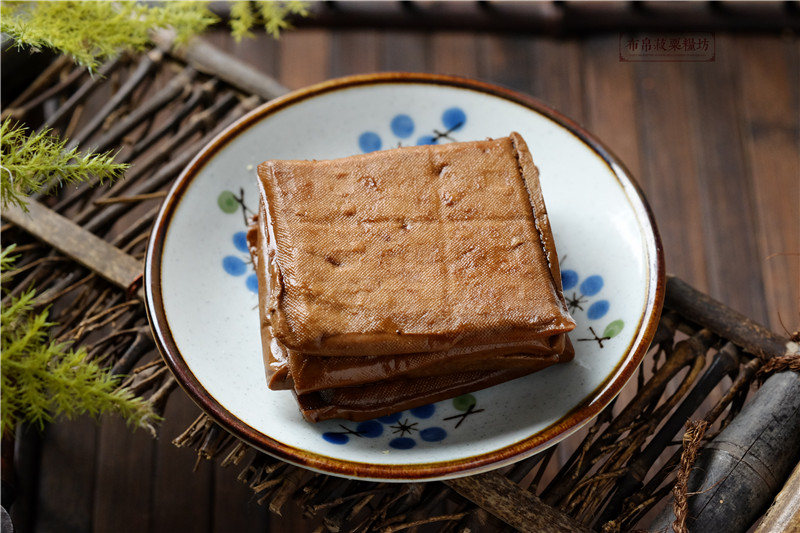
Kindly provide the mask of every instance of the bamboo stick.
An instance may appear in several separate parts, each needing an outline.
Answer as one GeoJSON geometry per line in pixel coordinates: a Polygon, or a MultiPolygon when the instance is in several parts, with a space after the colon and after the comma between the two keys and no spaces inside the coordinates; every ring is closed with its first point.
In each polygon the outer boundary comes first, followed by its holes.
{"type": "Polygon", "coordinates": [[[800,533],[800,463],[798,463],[781,491],[776,497],[772,505],[756,529],[754,533],[800,533]]]}
{"type": "MultiPolygon", "coordinates": [[[[48,100],[66,89],[77,81],[80,77],[86,73],[86,69],[82,68],[75,68],[67,77],[56,84],[43,91],[36,96],[19,107],[15,108],[10,108],[3,111],[3,119],[9,116],[21,121],[29,111],[41,105],[48,100]]],[[[67,59],[63,55],[60,59],[67,59]]],[[[51,66],[56,65],[55,61],[51,66]]]]}
{"type": "MultiPolygon", "coordinates": [[[[185,93],[196,75],[196,71],[190,67],[186,67],[183,71],[173,78],[161,89],[150,98],[136,108],[123,119],[117,122],[99,139],[93,143],[93,150],[100,152],[108,150],[128,132],[165,107],[171,101],[185,93]]],[[[150,72],[149,67],[144,72],[150,72]]]]}
{"type": "Polygon", "coordinates": [[[111,373],[115,375],[127,375],[139,359],[146,353],[154,348],[154,342],[152,336],[149,332],[142,331],[127,347],[124,352],[117,360],[111,368],[111,373]]]}
{"type": "Polygon", "coordinates": [[[210,105],[219,88],[219,83],[217,79],[212,79],[191,90],[192,93],[183,105],[171,116],[169,121],[165,122],[162,126],[151,132],[143,139],[137,142],[130,150],[129,157],[134,158],[149,148],[171,131],[177,131],[182,121],[197,107],[201,105],[210,105]]]}
{"type": "Polygon", "coordinates": [[[627,474],[617,485],[613,496],[603,513],[598,520],[599,525],[608,521],[620,513],[623,501],[632,494],[641,489],[645,477],[655,461],[663,452],[686,421],[692,415],[708,396],[711,390],[719,384],[723,377],[738,368],[738,355],[732,347],[717,353],[710,366],[699,380],[694,388],[641,453],[628,465],[627,474]]]}
{"type": "MultiPolygon", "coordinates": [[[[622,509],[616,519],[603,525],[604,532],[607,525],[613,523],[615,527],[634,522],[649,511],[662,497],[651,497],[659,492],[659,486],[663,489],[670,489],[668,485],[662,486],[667,478],[673,474],[680,461],[681,451],[679,447],[671,456],[665,459],[661,468],[651,476],[649,480],[637,491],[623,501],[622,509]]],[[[715,423],[721,414],[732,402],[737,397],[749,387],[758,368],[761,364],[760,359],[753,359],[741,367],[739,375],[722,398],[707,412],[703,419],[710,424],[715,423]]],[[[725,428],[725,420],[721,425],[725,428]]],[[[665,495],[669,490],[664,490],[665,495]]],[[[727,344],[726,349],[731,345],[727,344]]],[[[734,410],[729,410],[735,414],[734,410]]]]}
{"type": "MultiPolygon", "coordinates": [[[[746,532],[755,520],[763,514],[800,458],[800,391],[800,375],[792,372],[782,372],[769,378],[733,422],[701,451],[688,482],[687,525],[690,531],[725,531],[729,533],[746,532]]],[[[650,525],[650,531],[658,531],[670,526],[676,519],[671,504],[650,525]]]]}
{"type": "MultiPolygon", "coordinates": [[[[168,156],[173,155],[167,148],[174,147],[172,141],[169,147],[165,147],[156,154],[153,160],[148,160],[148,165],[141,165],[128,174],[128,178],[131,185],[129,194],[134,195],[149,193],[162,187],[183,170],[183,169],[207,143],[217,135],[229,122],[240,116],[247,110],[247,103],[237,106],[228,121],[221,121],[218,126],[175,156],[168,162],[163,164],[154,174],[144,180],[135,181],[130,174],[137,172],[137,176],[168,156]]],[[[78,223],[82,223],[87,230],[97,231],[111,223],[119,217],[122,212],[126,211],[126,206],[119,204],[101,207],[93,206],[77,215],[75,219],[78,223]]],[[[214,110],[221,113],[226,109],[228,104],[233,104],[235,99],[226,99],[214,110]]]]}

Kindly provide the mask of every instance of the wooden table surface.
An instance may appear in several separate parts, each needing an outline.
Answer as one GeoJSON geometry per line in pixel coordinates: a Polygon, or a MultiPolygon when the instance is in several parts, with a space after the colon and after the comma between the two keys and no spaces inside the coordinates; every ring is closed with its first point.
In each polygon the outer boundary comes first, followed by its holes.
{"type": "MultiPolygon", "coordinates": [[[[237,44],[223,29],[208,36],[210,41],[294,89],[339,76],[380,71],[415,71],[458,75],[498,84],[533,96],[585,126],[607,144],[637,178],[655,214],[663,242],[668,271],[776,332],[797,330],[800,317],[800,39],[789,33],[714,33],[714,61],[621,62],[619,31],[564,38],[486,31],[322,28],[311,24],[286,33],[277,41],[264,36],[237,44]]],[[[235,473],[204,461],[195,466],[195,454],[170,443],[197,416],[197,409],[180,390],[171,396],[157,441],[111,417],[98,424],[88,419],[53,424],[43,432],[40,449],[23,450],[21,458],[40,475],[20,481],[21,495],[12,510],[19,532],[203,532],[312,531],[316,524],[302,520],[288,505],[280,518],[256,503],[248,488],[235,479],[235,473]]]]}

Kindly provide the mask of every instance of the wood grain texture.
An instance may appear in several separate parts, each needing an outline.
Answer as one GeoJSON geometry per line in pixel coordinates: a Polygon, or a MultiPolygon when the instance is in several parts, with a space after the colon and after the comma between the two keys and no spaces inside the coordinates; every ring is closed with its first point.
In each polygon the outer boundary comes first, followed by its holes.
{"type": "MultiPolygon", "coordinates": [[[[82,417],[73,421],[60,421],[47,427],[42,436],[43,443],[39,467],[41,472],[45,473],[41,480],[36,500],[35,517],[33,524],[28,524],[29,530],[44,533],[77,533],[90,530],[93,524],[94,494],[96,467],[93,459],[97,453],[97,440],[99,429],[96,422],[88,417],[82,417]]],[[[27,431],[39,431],[31,428],[27,431]]],[[[24,527],[23,523],[16,527],[24,527]]]]}
{"type": "Polygon", "coordinates": [[[696,171],[702,226],[707,253],[708,293],[757,321],[764,323],[767,319],[761,275],[762,262],[759,257],[754,212],[750,209],[751,197],[741,192],[750,189],[750,179],[742,146],[743,142],[738,119],[739,113],[735,79],[735,56],[730,53],[735,41],[730,37],[720,35],[716,41],[717,57],[714,63],[685,63],[680,65],[686,80],[687,110],[690,121],[690,130],[686,133],[693,149],[693,161],[696,171]]]}
{"type": "Polygon", "coordinates": [[[57,250],[93,271],[120,288],[127,289],[143,274],[143,267],[141,262],[108,243],[104,240],[85,230],[67,218],[51,210],[44,205],[34,200],[29,200],[27,205],[28,213],[13,205],[3,209],[3,217],[52,246],[57,250]]]}
{"type": "Polygon", "coordinates": [[[525,52],[528,57],[527,71],[526,75],[529,80],[530,89],[519,88],[541,98],[546,104],[582,125],[585,119],[584,100],[583,96],[585,83],[583,79],[584,73],[582,58],[584,48],[578,41],[567,41],[545,38],[543,39],[529,39],[525,52]]]}
{"type": "Polygon", "coordinates": [[[480,39],[480,53],[478,57],[479,74],[482,79],[508,88],[530,93],[531,85],[528,54],[527,50],[530,40],[515,34],[504,36],[496,34],[487,34],[480,39]]]}
{"type": "Polygon", "coordinates": [[[637,99],[637,79],[634,64],[619,61],[619,42],[604,36],[597,36],[582,40],[582,66],[584,83],[580,94],[584,101],[585,114],[584,118],[586,127],[602,141],[623,163],[640,185],[644,186],[649,178],[642,170],[641,140],[638,129],[641,105],[637,99]]]}
{"type": "MultiPolygon", "coordinates": [[[[560,39],[527,33],[392,30],[368,28],[355,30],[306,27],[285,33],[279,41],[266,37],[236,43],[223,29],[211,34],[209,40],[292,89],[348,74],[395,70],[432,72],[473,77],[530,94],[585,125],[619,156],[641,185],[655,213],[664,243],[669,271],[776,332],[797,329],[800,316],[800,186],[799,39],[774,35],[717,35],[718,57],[714,63],[621,63],[618,57],[619,35],[614,32],[560,39]]],[[[235,531],[312,532],[322,523],[303,519],[288,501],[280,518],[258,504],[247,486],[235,479],[235,471],[204,463],[193,473],[195,455],[190,449],[174,449],[170,441],[199,411],[178,389],[167,405],[167,417],[158,442],[109,418],[97,425],[89,420],[53,425],[42,436],[40,463],[42,475],[27,508],[29,531],[193,531],[216,533],[235,531]]],[[[123,259],[123,271],[106,273],[117,286],[127,286],[142,269],[138,261],[123,259]]],[[[109,80],[93,96],[101,101],[110,95],[109,85],[125,80],[109,80]]],[[[509,520],[519,520],[516,511],[506,511],[509,520]]],[[[69,243],[58,238],[52,245],[64,247],[69,243]]],[[[467,486],[476,479],[450,482],[467,486]]],[[[87,120],[76,115],[75,125],[87,120]]],[[[14,216],[3,211],[4,221],[14,216]]]]}
{"type": "Polygon", "coordinates": [[[475,59],[480,53],[479,37],[474,34],[465,32],[449,32],[432,34],[430,46],[432,52],[431,56],[431,70],[435,73],[475,78],[479,75],[477,63],[475,59]]]}
{"type": "Polygon", "coordinates": [[[800,84],[800,54],[796,40],[756,37],[748,39],[737,37],[733,44],[737,64],[736,81],[739,88],[738,100],[742,103],[739,118],[744,138],[743,149],[745,154],[750,186],[743,193],[751,202],[749,208],[754,216],[757,229],[758,259],[763,266],[763,281],[769,319],[768,326],[777,331],[795,331],[800,324],[800,202],[800,106],[797,88],[800,84]]]}
{"type": "Polygon", "coordinates": [[[699,201],[700,189],[694,160],[695,148],[689,137],[691,122],[686,95],[686,76],[680,63],[637,63],[637,100],[640,110],[637,125],[637,134],[641,140],[642,158],[644,162],[642,170],[644,192],[653,210],[662,238],[667,271],[675,274],[704,291],[709,287],[702,208],[699,201]]]}
{"type": "Polygon", "coordinates": [[[338,77],[355,74],[375,72],[379,70],[380,45],[382,41],[377,31],[361,30],[349,32],[333,34],[331,38],[330,55],[330,67],[329,72],[331,77],[338,77]]]}
{"type": "Polygon", "coordinates": [[[155,461],[151,466],[150,476],[152,484],[152,524],[149,529],[154,533],[167,533],[175,531],[191,531],[201,533],[211,533],[213,529],[213,489],[213,466],[206,461],[197,462],[195,456],[175,447],[172,442],[196,417],[197,407],[183,393],[171,396],[164,413],[164,420],[159,429],[159,438],[154,444],[155,461]],[[188,501],[194,502],[191,508],[187,510],[186,505],[188,501]],[[181,472],[192,472],[191,477],[185,477],[181,472]]]}
{"type": "Polygon", "coordinates": [[[430,34],[412,32],[391,31],[382,35],[380,70],[386,71],[411,72],[428,72],[430,67],[430,34]]]}
{"type": "Polygon", "coordinates": [[[297,89],[323,81],[328,78],[329,60],[329,52],[331,40],[331,34],[323,30],[313,30],[307,33],[291,32],[284,34],[279,43],[279,78],[289,89],[297,89]]]}
{"type": "Polygon", "coordinates": [[[130,533],[150,530],[152,526],[153,487],[153,467],[156,460],[155,451],[155,444],[151,435],[143,431],[134,431],[116,417],[104,417],[99,431],[96,467],[96,477],[93,496],[94,500],[92,527],[94,531],[114,531],[118,533],[130,533]],[[97,502],[107,502],[99,506],[97,502]]]}
{"type": "Polygon", "coordinates": [[[782,489],[756,529],[754,533],[800,533],[800,462],[795,468],[782,489]]]}
{"type": "Polygon", "coordinates": [[[476,503],[489,512],[523,533],[589,533],[590,530],[570,517],[545,504],[531,492],[522,490],[507,478],[495,472],[487,473],[445,481],[449,486],[463,496],[476,503]]]}

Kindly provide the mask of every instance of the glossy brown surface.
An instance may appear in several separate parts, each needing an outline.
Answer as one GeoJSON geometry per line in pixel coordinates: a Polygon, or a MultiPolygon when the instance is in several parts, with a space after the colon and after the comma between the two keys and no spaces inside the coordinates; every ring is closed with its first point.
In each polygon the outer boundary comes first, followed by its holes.
{"type": "Polygon", "coordinates": [[[556,253],[538,183],[538,173],[520,136],[498,140],[402,148],[329,161],[266,162],[259,167],[261,200],[267,207],[268,236],[275,249],[270,268],[275,280],[262,285],[273,287],[268,309],[275,338],[290,349],[318,355],[374,355],[441,351],[453,348],[497,343],[498,334],[522,343],[574,329],[561,293],[556,253]]]}
{"type": "Polygon", "coordinates": [[[259,278],[259,307],[269,386],[278,389],[292,388],[298,393],[303,415],[313,421],[337,417],[362,420],[429,403],[514,378],[573,358],[574,352],[565,335],[575,327],[562,295],[557,253],[539,183],[538,170],[523,138],[515,133],[500,139],[403,148],[326,161],[267,161],[259,166],[260,208],[247,235],[259,278]]]}

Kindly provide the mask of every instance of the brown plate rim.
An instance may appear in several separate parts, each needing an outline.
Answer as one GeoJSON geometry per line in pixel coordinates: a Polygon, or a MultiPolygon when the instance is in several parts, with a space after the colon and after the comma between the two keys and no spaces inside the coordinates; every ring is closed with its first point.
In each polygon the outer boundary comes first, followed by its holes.
{"type": "Polygon", "coordinates": [[[639,185],[621,162],[605,145],[582,126],[533,97],[498,85],[462,77],[420,73],[386,72],[337,78],[295,91],[266,103],[235,122],[204,147],[184,169],[169,190],[152,228],[145,259],[144,280],[147,316],[159,351],[180,385],[196,404],[229,432],[254,447],[287,462],[325,473],[348,477],[389,481],[406,481],[443,479],[473,474],[497,468],[532,455],[559,441],[594,418],[620,391],[633,375],[647,351],[657,327],[665,295],[665,269],[662,244],[653,213],[639,185]],[[450,461],[407,464],[374,464],[329,457],[286,445],[244,423],[212,397],[189,368],[178,348],[171,331],[163,304],[160,271],[163,247],[170,221],[184,194],[205,164],[243,131],[281,109],[325,93],[367,85],[406,84],[443,85],[492,95],[528,108],[561,125],[593,150],[611,169],[637,216],[644,237],[648,275],[647,300],[636,334],[618,365],[584,402],[545,429],[505,447],[482,454],[450,461]]]}

